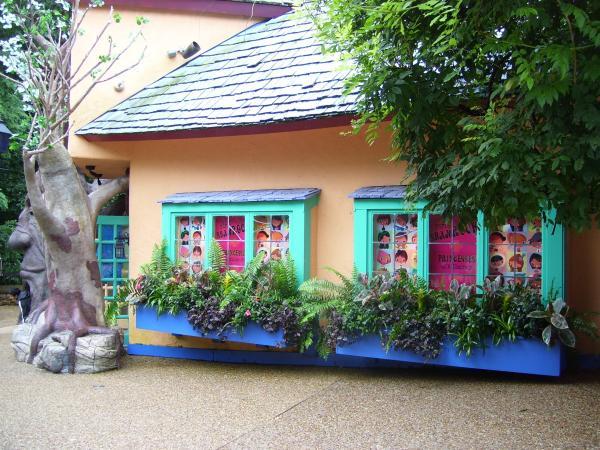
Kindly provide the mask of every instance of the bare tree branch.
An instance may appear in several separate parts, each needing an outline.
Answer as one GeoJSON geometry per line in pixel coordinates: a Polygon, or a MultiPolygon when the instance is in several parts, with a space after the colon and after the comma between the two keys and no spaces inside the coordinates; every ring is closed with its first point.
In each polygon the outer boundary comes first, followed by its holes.
{"type": "Polygon", "coordinates": [[[21,86],[27,89],[27,87],[23,82],[13,78],[1,72],[0,73],[0,77],[5,78],[5,79],[21,86]]]}
{"type": "MultiPolygon", "coordinates": [[[[97,35],[94,42],[88,50],[81,61],[77,67],[72,73],[68,81],[74,80],[78,73],[98,44],[100,40],[110,25],[112,21],[109,19],[97,35]]],[[[80,24],[85,16],[80,18],[79,23],[80,24]]],[[[112,14],[112,6],[110,11],[112,14]]],[[[78,24],[77,29],[80,28],[78,24]]]]}
{"type": "Polygon", "coordinates": [[[129,175],[124,175],[120,177],[112,180],[108,183],[101,186],[96,190],[89,194],[89,206],[92,217],[92,223],[95,223],[100,210],[106,203],[109,200],[116,194],[126,191],[129,185],[129,175]]]}
{"type": "MultiPolygon", "coordinates": [[[[66,114],[66,116],[74,112],[77,108],[82,102],[97,85],[101,82],[107,81],[115,77],[113,75],[107,79],[102,79],[112,68],[119,60],[124,53],[130,49],[137,39],[141,34],[141,31],[138,31],[131,39],[128,43],[112,60],[108,66],[104,69],[102,74],[95,80],[90,85],[86,90],[75,103],[75,104],[70,107],[66,114]]],[[[139,62],[131,66],[135,67],[139,62]]],[[[142,58],[144,53],[142,52],[142,58]]]]}
{"type": "Polygon", "coordinates": [[[140,56],[136,62],[116,73],[107,78],[97,80],[97,84],[100,84],[111,80],[131,70],[141,63],[145,55],[145,51],[147,50],[147,46],[145,46],[140,55],[140,56]]]}
{"type": "Polygon", "coordinates": [[[43,153],[47,150],[53,147],[59,143],[68,136],[72,128],[72,124],[67,127],[66,131],[49,143],[47,145],[46,143],[52,134],[48,133],[39,143],[36,150],[28,151],[26,152],[27,156],[31,156],[43,153]]]}

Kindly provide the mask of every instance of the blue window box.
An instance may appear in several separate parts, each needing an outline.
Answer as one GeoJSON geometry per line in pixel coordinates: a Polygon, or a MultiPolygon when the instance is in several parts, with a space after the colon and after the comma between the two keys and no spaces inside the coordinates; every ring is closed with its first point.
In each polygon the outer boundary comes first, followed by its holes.
{"type": "Polygon", "coordinates": [[[460,355],[454,344],[454,338],[446,338],[441,354],[436,359],[427,359],[409,351],[399,351],[391,349],[388,353],[382,345],[379,335],[368,335],[362,337],[354,343],[336,349],[336,354],[398,361],[421,364],[466,368],[551,376],[560,376],[564,367],[565,357],[562,345],[556,344],[548,348],[542,341],[531,339],[519,339],[514,342],[503,341],[500,345],[494,346],[490,338],[486,344],[486,349],[476,348],[468,358],[464,353],[460,355]]]}
{"type": "Polygon", "coordinates": [[[177,335],[196,337],[267,346],[274,347],[285,347],[285,342],[283,336],[283,330],[272,333],[266,331],[257,323],[252,321],[247,324],[242,333],[232,328],[227,328],[223,333],[213,332],[204,334],[193,328],[188,321],[186,311],[181,311],[177,315],[173,315],[166,313],[158,316],[155,308],[139,305],[136,308],[136,328],[161,332],[177,335]]]}

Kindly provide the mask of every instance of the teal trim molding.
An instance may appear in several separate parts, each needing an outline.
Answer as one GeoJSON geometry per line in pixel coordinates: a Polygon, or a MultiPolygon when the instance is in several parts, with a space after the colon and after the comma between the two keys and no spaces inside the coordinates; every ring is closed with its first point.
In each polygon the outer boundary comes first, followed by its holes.
{"type": "MultiPolygon", "coordinates": [[[[254,257],[254,246],[252,228],[255,216],[276,215],[289,216],[289,251],[296,265],[297,275],[300,282],[310,278],[311,245],[311,215],[318,202],[318,195],[304,200],[252,202],[222,203],[162,203],[162,230],[163,238],[167,241],[169,256],[174,260],[176,256],[176,246],[173,238],[176,234],[176,216],[204,216],[206,227],[206,243],[210,242],[214,236],[214,216],[243,216],[245,223],[245,265],[254,257]]],[[[205,267],[209,265],[207,251],[203,256],[205,267]]]]}

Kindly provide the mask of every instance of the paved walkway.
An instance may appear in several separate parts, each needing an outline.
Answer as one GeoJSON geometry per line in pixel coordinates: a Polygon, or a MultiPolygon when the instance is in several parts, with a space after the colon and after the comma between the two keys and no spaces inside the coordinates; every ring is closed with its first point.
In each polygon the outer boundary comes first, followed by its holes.
{"type": "Polygon", "coordinates": [[[122,370],[94,375],[55,375],[15,361],[9,345],[10,329],[17,308],[0,306],[0,449],[67,448],[139,448],[148,449],[187,448],[203,449],[268,448],[547,448],[551,447],[600,448],[600,373],[570,375],[560,382],[518,377],[442,370],[354,370],[330,368],[302,368],[223,364],[129,356],[122,370]]]}

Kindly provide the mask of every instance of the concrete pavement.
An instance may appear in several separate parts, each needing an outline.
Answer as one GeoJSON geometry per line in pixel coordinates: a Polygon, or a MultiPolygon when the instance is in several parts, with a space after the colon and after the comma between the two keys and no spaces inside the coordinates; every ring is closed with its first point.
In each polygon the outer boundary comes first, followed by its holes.
{"type": "Polygon", "coordinates": [[[142,448],[146,449],[187,448],[278,448],[550,448],[600,448],[600,378],[597,372],[566,376],[561,382],[494,374],[429,369],[369,370],[238,365],[129,356],[121,370],[92,375],[55,375],[15,361],[8,341],[17,308],[0,306],[0,449],[67,448],[142,448]]]}

